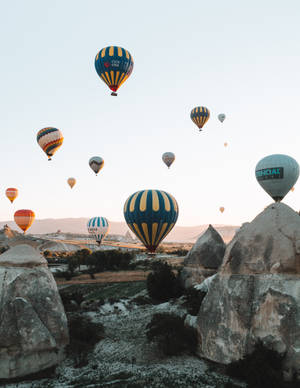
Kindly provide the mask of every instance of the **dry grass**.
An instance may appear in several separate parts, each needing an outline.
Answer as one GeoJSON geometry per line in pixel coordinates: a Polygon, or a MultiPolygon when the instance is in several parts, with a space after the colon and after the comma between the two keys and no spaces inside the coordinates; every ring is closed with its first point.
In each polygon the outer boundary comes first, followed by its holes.
{"type": "Polygon", "coordinates": [[[60,278],[55,280],[59,286],[60,285],[84,284],[103,283],[131,282],[146,280],[147,277],[150,271],[120,271],[118,272],[106,272],[95,274],[95,279],[91,279],[88,274],[84,274],[74,278],[68,281],[60,278]]]}

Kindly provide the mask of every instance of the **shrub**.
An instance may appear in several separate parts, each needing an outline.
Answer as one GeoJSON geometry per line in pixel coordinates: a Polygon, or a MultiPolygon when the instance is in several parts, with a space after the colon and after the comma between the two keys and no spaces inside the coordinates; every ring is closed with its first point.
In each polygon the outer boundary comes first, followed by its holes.
{"type": "Polygon", "coordinates": [[[146,334],[149,342],[155,340],[163,354],[170,356],[180,354],[184,352],[188,352],[195,353],[197,346],[197,333],[195,329],[184,326],[184,318],[172,313],[158,313],[153,315],[151,322],[147,326],[147,330],[146,334]]]}
{"type": "Polygon", "coordinates": [[[144,305],[148,305],[152,304],[152,300],[147,296],[139,295],[137,296],[131,300],[131,302],[141,306],[144,305]]]}
{"type": "Polygon", "coordinates": [[[80,305],[84,298],[83,299],[83,294],[79,291],[75,291],[71,293],[67,292],[64,292],[63,288],[60,292],[61,299],[64,306],[65,311],[71,312],[69,311],[74,311],[78,310],[80,305]],[[74,303],[72,303],[72,301],[76,302],[76,304],[74,303]]]}
{"type": "Polygon", "coordinates": [[[49,250],[45,250],[43,253],[44,257],[47,259],[51,257],[52,255],[50,251],[49,250]]]}
{"type": "Polygon", "coordinates": [[[86,258],[86,264],[89,266],[88,273],[93,274],[98,272],[118,270],[125,270],[132,269],[132,265],[131,261],[135,255],[130,252],[124,252],[120,250],[108,250],[106,251],[96,251],[86,258]]]}
{"type": "Polygon", "coordinates": [[[249,388],[293,388],[299,387],[299,382],[294,381],[292,382],[284,382],[283,377],[283,360],[285,356],[265,347],[261,341],[259,341],[251,354],[247,355],[242,359],[229,364],[226,368],[226,372],[229,376],[244,380],[247,382],[249,388]]]}
{"type": "Polygon", "coordinates": [[[186,256],[188,254],[189,250],[185,249],[181,248],[183,249],[178,249],[171,252],[172,254],[176,254],[178,256],[186,256]]]}
{"type": "Polygon", "coordinates": [[[153,264],[153,271],[148,275],[147,280],[147,288],[149,296],[154,299],[160,301],[167,301],[172,298],[176,298],[182,295],[183,289],[180,283],[178,275],[177,277],[172,270],[171,266],[166,263],[160,262],[153,264]]]}
{"type": "Polygon", "coordinates": [[[66,271],[64,271],[65,272],[62,272],[63,276],[65,279],[65,280],[69,281],[67,280],[71,280],[74,274],[74,272],[66,271]]]}
{"type": "Polygon", "coordinates": [[[0,254],[4,253],[5,252],[10,248],[6,246],[2,246],[1,248],[0,246],[0,254]]]}
{"type": "Polygon", "coordinates": [[[193,287],[189,287],[191,288],[186,289],[184,293],[185,299],[184,304],[183,304],[186,308],[189,314],[192,315],[197,316],[201,305],[204,298],[206,296],[206,292],[197,289],[193,287]]]}
{"type": "Polygon", "coordinates": [[[68,324],[69,328],[70,343],[68,347],[68,354],[74,359],[76,367],[80,367],[86,365],[88,361],[87,360],[88,353],[93,350],[95,344],[104,338],[104,326],[100,323],[93,323],[89,317],[76,314],[78,315],[69,316],[68,324]]]}

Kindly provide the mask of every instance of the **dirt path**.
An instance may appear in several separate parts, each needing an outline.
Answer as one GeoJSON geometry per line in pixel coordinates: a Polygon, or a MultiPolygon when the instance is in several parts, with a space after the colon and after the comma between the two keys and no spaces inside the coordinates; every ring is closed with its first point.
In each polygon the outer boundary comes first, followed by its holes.
{"type": "Polygon", "coordinates": [[[72,279],[68,281],[64,279],[56,279],[57,285],[63,285],[82,284],[105,283],[113,283],[120,282],[137,281],[146,280],[147,276],[150,271],[121,271],[119,272],[106,272],[95,274],[95,279],[91,279],[88,274],[84,274],[72,279]]]}

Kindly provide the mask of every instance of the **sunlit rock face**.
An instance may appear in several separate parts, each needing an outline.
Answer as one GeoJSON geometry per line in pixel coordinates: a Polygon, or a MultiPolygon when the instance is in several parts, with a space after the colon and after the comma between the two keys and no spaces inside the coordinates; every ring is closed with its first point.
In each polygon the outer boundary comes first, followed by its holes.
{"type": "Polygon", "coordinates": [[[17,245],[0,256],[0,375],[0,379],[16,378],[37,372],[55,365],[64,359],[64,347],[69,341],[66,315],[53,277],[47,266],[47,262],[38,251],[28,245],[17,245]]]}
{"type": "Polygon", "coordinates": [[[251,352],[255,343],[260,339],[270,348],[281,353],[286,353],[285,360],[285,375],[288,380],[295,372],[300,380],[300,218],[298,214],[285,204],[275,203],[269,206],[250,223],[243,225],[226,249],[222,267],[211,283],[208,293],[202,303],[197,320],[197,324],[199,336],[199,354],[214,361],[226,364],[238,359],[251,352]]]}
{"type": "Polygon", "coordinates": [[[206,277],[211,276],[216,273],[222,262],[226,246],[220,234],[210,225],[202,236],[200,236],[184,260],[183,269],[181,273],[181,280],[184,287],[187,288],[202,282],[206,277]]]}

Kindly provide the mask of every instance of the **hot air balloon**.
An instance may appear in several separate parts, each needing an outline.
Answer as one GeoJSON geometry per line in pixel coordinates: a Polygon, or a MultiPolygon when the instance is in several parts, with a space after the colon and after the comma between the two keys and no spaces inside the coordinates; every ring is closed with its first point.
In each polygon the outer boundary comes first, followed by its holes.
{"type": "Polygon", "coordinates": [[[134,64],[131,54],[125,49],[117,46],[110,46],[100,50],[95,59],[95,67],[97,72],[99,76],[108,86],[113,92],[110,94],[113,96],[117,96],[116,92],[121,85],[128,79],[132,72],[134,64]]]}
{"type": "Polygon", "coordinates": [[[90,157],[89,164],[91,168],[95,173],[97,175],[98,172],[103,168],[104,164],[104,160],[100,157],[95,156],[91,158],[90,157]]]}
{"type": "Polygon", "coordinates": [[[72,189],[76,183],[76,179],[72,177],[68,178],[67,182],[71,188],[72,189]]]}
{"type": "Polygon", "coordinates": [[[256,178],[258,182],[262,187],[276,202],[280,202],[290,190],[296,182],[298,178],[299,174],[299,166],[296,160],[291,157],[287,155],[279,154],[274,154],[266,157],[262,159],[258,162],[256,166],[255,171],[256,178]]]}
{"type": "Polygon", "coordinates": [[[225,121],[226,115],[224,113],[220,113],[218,116],[219,121],[222,123],[223,123],[224,119],[225,121]]]}
{"type": "Polygon", "coordinates": [[[48,160],[51,160],[51,156],[53,156],[56,151],[60,148],[62,144],[64,139],[62,133],[59,129],[52,127],[48,127],[40,130],[37,135],[37,141],[40,147],[41,147],[48,157],[48,160]]]}
{"type": "Polygon", "coordinates": [[[193,109],[192,110],[190,116],[192,120],[197,126],[199,129],[200,132],[201,130],[204,125],[208,120],[210,116],[210,112],[209,111],[206,107],[203,107],[199,106],[201,107],[196,107],[193,109]]]}
{"type": "Polygon", "coordinates": [[[160,243],[174,227],[178,217],[178,205],[174,197],[166,192],[159,190],[143,190],[135,193],[130,196],[125,203],[124,208],[124,217],[130,229],[140,240],[148,250],[150,252],[154,252],[160,243]]]}
{"type": "Polygon", "coordinates": [[[7,197],[11,202],[12,204],[14,200],[15,200],[18,195],[18,189],[14,188],[8,188],[5,193],[7,197]]]}
{"type": "Polygon", "coordinates": [[[295,187],[292,187],[291,190],[293,193],[295,189],[295,187]]]}
{"type": "Polygon", "coordinates": [[[219,209],[221,213],[223,213],[225,209],[224,207],[220,207],[219,209]]]}
{"type": "Polygon", "coordinates": [[[171,165],[174,161],[175,159],[175,154],[171,152],[165,152],[162,156],[163,163],[164,162],[167,166],[169,169],[171,165]]]}
{"type": "Polygon", "coordinates": [[[14,217],[14,219],[16,223],[24,232],[24,234],[29,229],[33,222],[35,218],[35,213],[31,210],[23,209],[15,212],[14,217]]]}
{"type": "Polygon", "coordinates": [[[227,147],[228,145],[228,143],[226,141],[224,144],[224,147],[227,147]]]}
{"type": "Polygon", "coordinates": [[[88,232],[95,237],[97,243],[100,245],[103,239],[108,233],[109,229],[109,225],[108,220],[104,217],[93,217],[88,221],[87,226],[88,232]]]}

